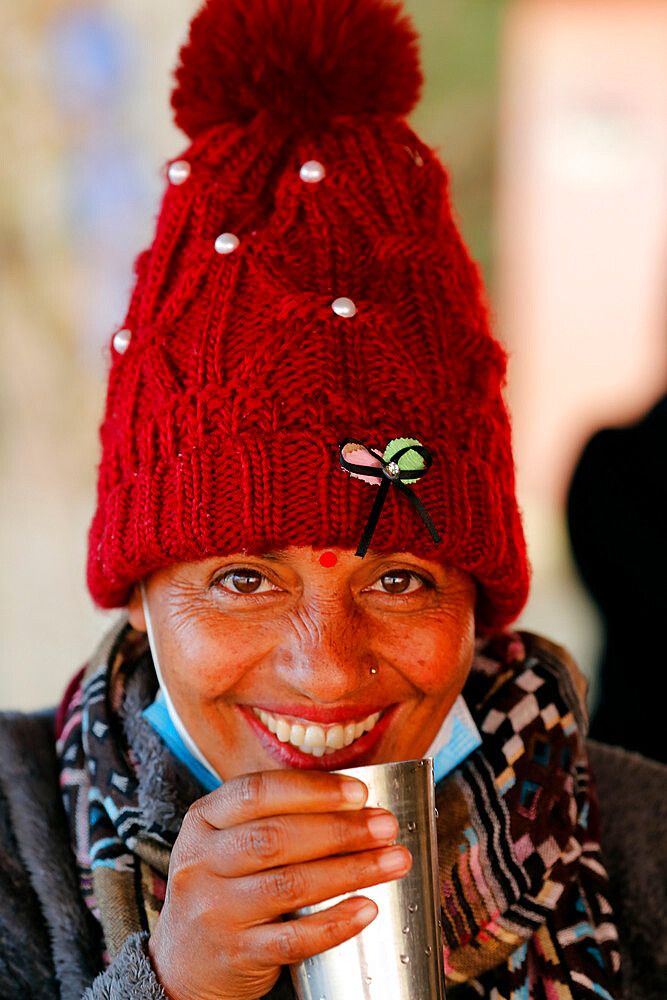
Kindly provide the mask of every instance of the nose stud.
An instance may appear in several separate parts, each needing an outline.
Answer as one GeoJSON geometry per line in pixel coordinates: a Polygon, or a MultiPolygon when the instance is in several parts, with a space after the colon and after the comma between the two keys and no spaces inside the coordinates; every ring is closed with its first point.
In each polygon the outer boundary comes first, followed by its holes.
{"type": "Polygon", "coordinates": [[[370,666],[369,672],[371,675],[375,675],[378,673],[378,669],[376,666],[372,666],[371,668],[370,666]]]}

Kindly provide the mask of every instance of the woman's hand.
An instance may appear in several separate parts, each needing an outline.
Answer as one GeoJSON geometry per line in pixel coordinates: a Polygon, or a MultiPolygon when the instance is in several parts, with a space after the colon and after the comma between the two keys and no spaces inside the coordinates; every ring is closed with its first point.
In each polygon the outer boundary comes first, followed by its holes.
{"type": "Polygon", "coordinates": [[[395,818],[384,810],[363,808],[367,795],[366,786],[356,779],[326,772],[276,770],[237,777],[195,803],[186,816],[172,852],[165,904],[148,946],[158,977],[171,1000],[256,1000],[268,993],[279,977],[281,967],[329,949],[358,933],[377,916],[377,906],[365,897],[349,898],[319,913],[283,921],[283,915],[307,905],[405,875],[412,863],[406,847],[389,846],[399,832],[395,818]]]}

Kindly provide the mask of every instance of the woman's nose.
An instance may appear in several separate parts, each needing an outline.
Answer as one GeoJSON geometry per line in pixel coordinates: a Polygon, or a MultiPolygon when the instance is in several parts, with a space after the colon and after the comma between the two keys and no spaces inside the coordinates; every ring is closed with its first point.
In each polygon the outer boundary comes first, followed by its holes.
{"type": "Polygon", "coordinates": [[[333,618],[320,618],[306,630],[297,632],[281,660],[285,669],[285,679],[295,691],[315,702],[323,704],[342,702],[351,697],[369,682],[372,668],[372,656],[368,648],[362,628],[350,618],[337,616],[333,618]]]}

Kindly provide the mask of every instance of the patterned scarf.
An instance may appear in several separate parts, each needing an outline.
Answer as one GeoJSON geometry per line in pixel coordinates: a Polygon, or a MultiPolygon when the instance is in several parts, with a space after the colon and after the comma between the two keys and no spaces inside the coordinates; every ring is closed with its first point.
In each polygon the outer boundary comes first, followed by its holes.
{"type": "Polygon", "coordinates": [[[144,635],[133,631],[122,622],[107,637],[86,670],[79,686],[70,694],[57,744],[62,795],[70,826],[84,900],[101,925],[106,948],[103,958],[106,965],[120,950],[127,937],[138,930],[152,930],[164,901],[170,852],[188,804],[203,793],[174,761],[167,759],[162,782],[159,766],[153,771],[160,790],[172,778],[176,808],[161,809],[163,802],[152,798],[151,765],[155,757],[165,757],[147,730],[143,735],[141,763],[136,757],[131,744],[140,727],[140,710],[153,699],[158,688],[144,635]],[[141,782],[142,763],[147,780],[141,782]]]}
{"type": "MultiPolygon", "coordinates": [[[[597,807],[584,747],[585,718],[562,650],[529,634],[507,634],[479,644],[464,695],[483,737],[483,746],[437,786],[440,882],[448,996],[459,998],[486,997],[490,1000],[614,1000],[619,994],[617,933],[607,894],[607,877],[600,851],[597,807]]],[[[129,934],[154,927],[164,899],[170,852],[186,809],[204,790],[169,752],[140,713],[155,697],[157,683],[145,639],[122,622],[108,638],[68,702],[58,745],[63,799],[69,820],[84,899],[102,926],[109,962],[129,934]]]]}

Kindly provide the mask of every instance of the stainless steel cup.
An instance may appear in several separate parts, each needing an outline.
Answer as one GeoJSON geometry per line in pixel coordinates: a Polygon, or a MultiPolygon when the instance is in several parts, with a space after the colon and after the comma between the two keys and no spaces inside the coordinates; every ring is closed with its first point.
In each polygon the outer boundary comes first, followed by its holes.
{"type": "MultiPolygon", "coordinates": [[[[400,879],[361,890],[357,893],[375,900],[379,911],[375,920],[356,936],[341,944],[291,967],[292,980],[299,1000],[445,1000],[438,880],[433,760],[417,760],[347,769],[337,772],[351,775],[363,781],[369,789],[367,806],[386,808],[394,814],[399,824],[398,842],[410,849],[413,861],[411,871],[400,879]]],[[[297,916],[325,909],[345,897],[341,896],[298,911],[297,916]]]]}

